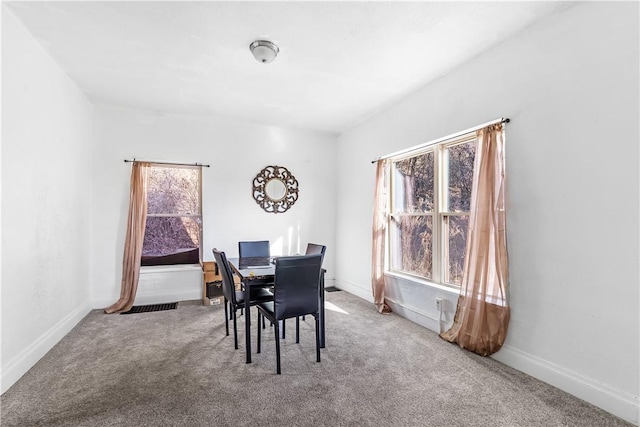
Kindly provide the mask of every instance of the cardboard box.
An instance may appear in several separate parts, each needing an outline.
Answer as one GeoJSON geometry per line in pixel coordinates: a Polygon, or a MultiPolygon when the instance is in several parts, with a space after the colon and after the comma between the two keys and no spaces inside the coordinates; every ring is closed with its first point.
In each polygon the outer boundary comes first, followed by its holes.
{"type": "Polygon", "coordinates": [[[208,306],[220,305],[223,304],[224,300],[224,298],[223,297],[211,298],[204,297],[203,300],[203,305],[208,306]]]}
{"type": "MultiPolygon", "coordinates": [[[[205,261],[200,263],[203,270],[203,286],[202,299],[204,305],[216,305],[220,304],[224,301],[222,289],[222,278],[217,264],[213,261],[205,261]],[[213,296],[210,289],[208,293],[208,284],[214,283],[216,282],[220,282],[219,292],[220,298],[214,292],[213,296]]],[[[236,290],[241,290],[242,288],[240,279],[234,273],[233,278],[236,290]]]]}
{"type": "Polygon", "coordinates": [[[203,271],[204,278],[204,282],[207,283],[218,281],[222,280],[221,279],[220,273],[216,263],[212,261],[207,262],[202,262],[201,264],[203,271]]]}
{"type": "Polygon", "coordinates": [[[210,283],[220,281],[222,280],[220,275],[217,275],[213,272],[206,272],[206,270],[203,274],[203,279],[205,283],[210,283]]]}
{"type": "Polygon", "coordinates": [[[201,266],[204,272],[217,272],[217,264],[213,261],[204,261],[206,262],[201,262],[201,266]]]}
{"type": "Polygon", "coordinates": [[[213,261],[200,262],[203,272],[203,283],[202,300],[204,305],[217,305],[221,304],[220,297],[223,295],[222,290],[221,276],[217,264],[213,261]],[[216,283],[212,289],[211,283],[216,283]],[[216,285],[219,284],[219,287],[216,285]]]}
{"type": "Polygon", "coordinates": [[[217,298],[221,296],[223,296],[222,281],[214,281],[212,282],[208,282],[205,284],[206,288],[205,292],[205,296],[209,298],[217,298]]]}

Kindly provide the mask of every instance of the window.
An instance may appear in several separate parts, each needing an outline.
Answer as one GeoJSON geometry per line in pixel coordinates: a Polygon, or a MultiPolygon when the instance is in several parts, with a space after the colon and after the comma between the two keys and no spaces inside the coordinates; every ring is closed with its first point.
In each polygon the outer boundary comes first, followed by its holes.
{"type": "Polygon", "coordinates": [[[391,159],[390,189],[391,199],[389,221],[389,265],[391,270],[416,276],[440,283],[457,286],[461,284],[466,246],[466,239],[471,197],[476,140],[475,133],[466,136],[417,150],[391,159]]]}
{"type": "Polygon", "coordinates": [[[200,245],[202,232],[201,191],[201,167],[164,166],[152,165],[150,171],[147,194],[147,217],[141,262],[142,266],[185,264],[197,264],[201,258],[200,245]]]}

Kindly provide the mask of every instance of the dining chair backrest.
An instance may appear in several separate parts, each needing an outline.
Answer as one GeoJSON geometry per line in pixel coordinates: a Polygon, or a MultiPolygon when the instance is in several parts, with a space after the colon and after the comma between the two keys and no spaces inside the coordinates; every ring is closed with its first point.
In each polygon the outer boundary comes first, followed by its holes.
{"type": "Polygon", "coordinates": [[[238,243],[239,255],[240,258],[267,257],[270,257],[270,245],[269,241],[242,241],[238,243]]]}
{"type": "Polygon", "coordinates": [[[224,297],[233,304],[237,304],[236,297],[235,286],[233,278],[233,274],[230,266],[226,257],[225,253],[214,248],[213,251],[214,257],[221,275],[222,281],[222,285],[224,297]]]}
{"type": "Polygon", "coordinates": [[[308,255],[317,254],[321,254],[322,256],[322,261],[323,259],[325,254],[326,248],[326,246],[312,243],[307,243],[306,253],[304,254],[308,255]]]}
{"type": "Polygon", "coordinates": [[[274,290],[274,306],[275,316],[277,320],[317,313],[319,309],[319,289],[322,254],[305,256],[285,257],[278,258],[275,269],[274,290]]]}

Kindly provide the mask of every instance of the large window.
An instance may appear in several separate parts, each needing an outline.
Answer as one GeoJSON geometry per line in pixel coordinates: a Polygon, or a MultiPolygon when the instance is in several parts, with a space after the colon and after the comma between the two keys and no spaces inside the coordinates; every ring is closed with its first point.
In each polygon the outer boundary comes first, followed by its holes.
{"type": "Polygon", "coordinates": [[[472,185],[476,140],[474,134],[443,143],[434,145],[391,159],[391,214],[389,218],[389,258],[391,270],[416,276],[440,283],[459,286],[462,280],[472,185]]]}
{"type": "Polygon", "coordinates": [[[197,264],[201,258],[200,248],[201,236],[201,167],[195,167],[159,166],[153,165],[150,171],[147,200],[147,217],[142,256],[142,266],[154,265],[197,264]]]}

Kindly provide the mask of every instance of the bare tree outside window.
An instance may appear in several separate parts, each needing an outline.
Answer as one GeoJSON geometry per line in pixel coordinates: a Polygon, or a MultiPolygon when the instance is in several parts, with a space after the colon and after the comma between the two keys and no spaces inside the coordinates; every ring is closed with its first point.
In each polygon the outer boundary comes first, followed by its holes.
{"type": "Polygon", "coordinates": [[[474,140],[445,148],[443,163],[447,171],[445,187],[446,191],[445,195],[446,210],[443,214],[443,229],[445,233],[444,263],[445,273],[444,282],[457,285],[461,285],[465,258],[467,234],[472,189],[474,164],[476,144],[474,140]]]}
{"type": "Polygon", "coordinates": [[[395,231],[397,238],[397,244],[395,256],[395,269],[427,278],[432,278],[432,242],[433,238],[432,221],[431,216],[399,216],[395,221],[395,231]]]}
{"type": "Polygon", "coordinates": [[[427,152],[416,156],[394,162],[393,189],[394,223],[395,249],[392,256],[392,268],[427,278],[432,278],[433,236],[434,182],[434,152],[427,152]]]}
{"type": "Polygon", "coordinates": [[[142,256],[142,265],[189,264],[198,264],[200,257],[201,225],[201,168],[188,167],[152,166],[150,174],[147,200],[148,208],[142,256]]]}
{"type": "Polygon", "coordinates": [[[389,220],[390,239],[389,254],[391,270],[414,275],[438,282],[460,286],[464,267],[476,143],[474,134],[457,140],[435,145],[410,157],[405,157],[391,162],[391,214],[389,220]]]}

